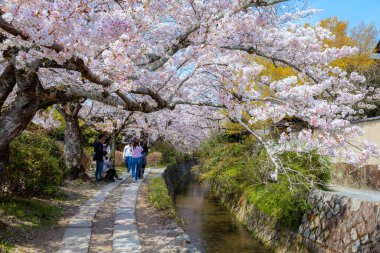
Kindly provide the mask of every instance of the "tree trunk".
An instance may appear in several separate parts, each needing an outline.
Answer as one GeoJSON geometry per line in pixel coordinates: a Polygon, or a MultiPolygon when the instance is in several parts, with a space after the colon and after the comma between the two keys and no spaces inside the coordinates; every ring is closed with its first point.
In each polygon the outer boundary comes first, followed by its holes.
{"type": "MultiPolygon", "coordinates": [[[[9,145],[7,145],[1,153],[0,151],[0,192],[5,193],[3,186],[4,187],[3,183],[4,173],[4,169],[7,163],[8,163],[9,157],[9,145]]],[[[4,197],[4,196],[5,195],[1,196],[4,197]]]]}
{"type": "Polygon", "coordinates": [[[83,166],[82,161],[83,150],[81,142],[81,130],[79,124],[78,117],[78,113],[81,107],[80,103],[74,102],[76,103],[67,103],[63,105],[58,107],[58,110],[64,118],[66,123],[65,135],[64,140],[64,155],[65,163],[69,171],[70,177],[72,179],[77,179],[88,180],[89,178],[85,172],[86,168],[83,166]]]}
{"type": "Polygon", "coordinates": [[[25,129],[33,118],[38,109],[39,101],[39,97],[42,88],[37,75],[34,71],[24,70],[16,70],[17,90],[17,95],[15,99],[0,117],[0,153],[2,154],[0,157],[0,170],[7,164],[9,152],[8,153],[9,143],[25,129]]]}
{"type": "Polygon", "coordinates": [[[116,140],[118,136],[118,134],[114,132],[113,132],[111,136],[111,142],[110,153],[110,157],[114,160],[114,164],[116,161],[115,151],[116,149],[116,140]]]}
{"type": "Polygon", "coordinates": [[[3,72],[0,77],[0,116],[2,110],[1,110],[3,106],[5,101],[10,93],[11,93],[13,89],[16,84],[16,80],[14,68],[12,65],[7,65],[9,66],[6,66],[3,72]]]}

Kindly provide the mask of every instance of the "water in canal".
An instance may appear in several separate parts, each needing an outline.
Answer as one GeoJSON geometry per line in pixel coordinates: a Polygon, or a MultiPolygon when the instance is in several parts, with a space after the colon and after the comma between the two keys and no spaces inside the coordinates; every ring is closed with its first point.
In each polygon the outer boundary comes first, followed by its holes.
{"type": "Polygon", "coordinates": [[[246,252],[255,253],[265,253],[270,252],[257,241],[253,238],[243,225],[238,222],[218,201],[210,192],[210,188],[197,182],[193,176],[188,176],[181,186],[175,198],[175,203],[178,215],[184,219],[186,223],[183,227],[187,234],[189,234],[193,245],[203,252],[208,253],[242,253],[246,252]]]}

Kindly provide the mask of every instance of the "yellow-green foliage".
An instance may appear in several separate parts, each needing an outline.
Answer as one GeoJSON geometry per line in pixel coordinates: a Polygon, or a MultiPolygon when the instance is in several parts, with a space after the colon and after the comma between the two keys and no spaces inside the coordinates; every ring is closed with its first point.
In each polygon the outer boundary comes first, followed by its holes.
{"type": "Polygon", "coordinates": [[[176,219],[176,212],[172,201],[168,191],[167,187],[163,178],[162,177],[159,177],[151,179],[148,185],[148,194],[150,202],[151,202],[156,209],[165,211],[170,217],[176,219]]]}
{"type": "Polygon", "coordinates": [[[335,61],[330,65],[336,66],[346,70],[349,68],[357,70],[364,70],[369,68],[375,64],[375,60],[371,58],[377,41],[377,36],[378,32],[375,27],[373,23],[367,25],[361,24],[351,29],[350,33],[349,35],[348,28],[349,24],[347,22],[339,20],[337,17],[332,17],[320,21],[321,26],[326,29],[330,30],[334,37],[333,39],[329,40],[325,40],[325,44],[329,47],[341,48],[344,46],[350,46],[358,48],[358,52],[355,54],[335,61]]]}
{"type": "Polygon", "coordinates": [[[301,154],[293,152],[284,153],[280,158],[283,164],[294,171],[287,174],[281,174],[277,183],[269,181],[269,174],[273,169],[273,165],[267,158],[265,150],[256,142],[247,138],[239,140],[233,139],[225,135],[219,135],[203,145],[198,155],[201,162],[199,169],[202,173],[201,178],[203,180],[209,181],[214,185],[218,185],[223,192],[229,194],[237,199],[243,196],[263,212],[277,219],[282,223],[290,227],[297,227],[304,213],[308,207],[306,201],[311,188],[310,181],[317,182],[317,187],[322,188],[329,178],[330,164],[327,159],[313,153],[309,154],[301,154]]]}
{"type": "Polygon", "coordinates": [[[182,151],[177,150],[175,146],[169,142],[165,141],[157,141],[153,146],[150,151],[153,152],[160,152],[161,154],[161,160],[160,158],[161,165],[166,165],[185,162],[191,160],[192,158],[189,154],[181,152],[182,151]]]}
{"type": "Polygon", "coordinates": [[[15,249],[15,245],[11,243],[10,244],[7,240],[4,240],[0,241],[0,252],[4,253],[8,253],[15,249]]]}

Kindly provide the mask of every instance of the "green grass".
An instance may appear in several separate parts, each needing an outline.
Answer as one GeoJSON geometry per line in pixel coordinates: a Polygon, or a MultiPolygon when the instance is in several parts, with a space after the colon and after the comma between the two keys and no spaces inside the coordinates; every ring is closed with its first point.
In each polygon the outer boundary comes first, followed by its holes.
{"type": "Polygon", "coordinates": [[[176,220],[176,222],[181,222],[180,218],[177,216],[175,208],[171,198],[164,180],[162,177],[155,177],[157,178],[153,178],[149,181],[148,188],[148,194],[149,200],[156,209],[160,210],[165,211],[168,216],[176,220]]]}
{"type": "Polygon", "coordinates": [[[6,253],[10,252],[16,248],[17,247],[13,244],[5,240],[1,240],[3,241],[0,241],[0,252],[2,253],[6,253]]]}
{"type": "Polygon", "coordinates": [[[279,158],[284,166],[293,170],[286,175],[280,173],[278,182],[274,183],[269,180],[269,175],[273,169],[273,165],[269,160],[265,150],[256,142],[248,137],[237,140],[219,135],[204,144],[198,153],[198,157],[202,165],[194,170],[201,173],[201,179],[209,182],[213,185],[219,187],[222,192],[237,200],[242,197],[248,200],[248,202],[255,205],[259,210],[268,215],[275,218],[284,225],[295,229],[301,221],[304,212],[309,208],[306,201],[312,187],[309,181],[319,182],[316,186],[323,189],[329,179],[331,166],[329,161],[325,158],[314,153],[305,154],[293,152],[285,152],[279,158]]]}
{"type": "Polygon", "coordinates": [[[16,199],[4,200],[0,201],[0,214],[6,215],[10,215],[14,216],[22,222],[20,223],[26,226],[38,227],[42,227],[50,225],[55,223],[62,214],[62,210],[57,206],[51,205],[44,201],[35,199],[31,199],[15,198],[16,199]]]}

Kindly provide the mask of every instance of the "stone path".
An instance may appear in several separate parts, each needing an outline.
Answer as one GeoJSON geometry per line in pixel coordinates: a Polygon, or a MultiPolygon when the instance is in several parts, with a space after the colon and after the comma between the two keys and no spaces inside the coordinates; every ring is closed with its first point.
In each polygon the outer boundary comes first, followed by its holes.
{"type": "Polygon", "coordinates": [[[375,191],[358,189],[351,188],[334,185],[330,185],[329,188],[336,193],[349,197],[364,200],[368,202],[380,202],[380,193],[379,191],[375,191]]]}
{"type": "MultiPolygon", "coordinates": [[[[141,252],[141,245],[138,235],[135,214],[135,208],[137,192],[142,180],[140,180],[136,183],[132,183],[128,184],[124,183],[127,177],[130,178],[126,173],[121,176],[124,180],[117,181],[114,183],[109,183],[100,190],[80,208],[80,210],[71,220],[65,231],[59,253],[85,253],[89,252],[91,235],[98,232],[93,231],[94,219],[99,209],[108,196],[109,195],[114,193],[115,188],[121,184],[125,185],[121,199],[116,204],[115,208],[113,209],[115,216],[112,236],[113,252],[117,253],[126,252],[141,252]]],[[[147,168],[145,175],[146,175],[151,171],[147,168]]],[[[92,247],[91,251],[96,252],[98,251],[92,247]]],[[[100,213],[97,217],[102,215],[100,213]]]]}
{"type": "Polygon", "coordinates": [[[89,253],[107,253],[112,252],[113,246],[113,235],[115,216],[115,209],[117,204],[121,199],[125,189],[132,180],[129,178],[123,182],[112,191],[102,204],[95,216],[92,227],[91,238],[89,246],[89,253]]]}
{"type": "Polygon", "coordinates": [[[137,196],[137,192],[141,182],[140,180],[138,183],[132,183],[129,187],[125,188],[124,194],[122,198],[118,203],[116,207],[116,215],[114,224],[113,241],[113,248],[114,252],[141,252],[141,246],[139,238],[138,233],[135,215],[135,205],[137,196]]]}

